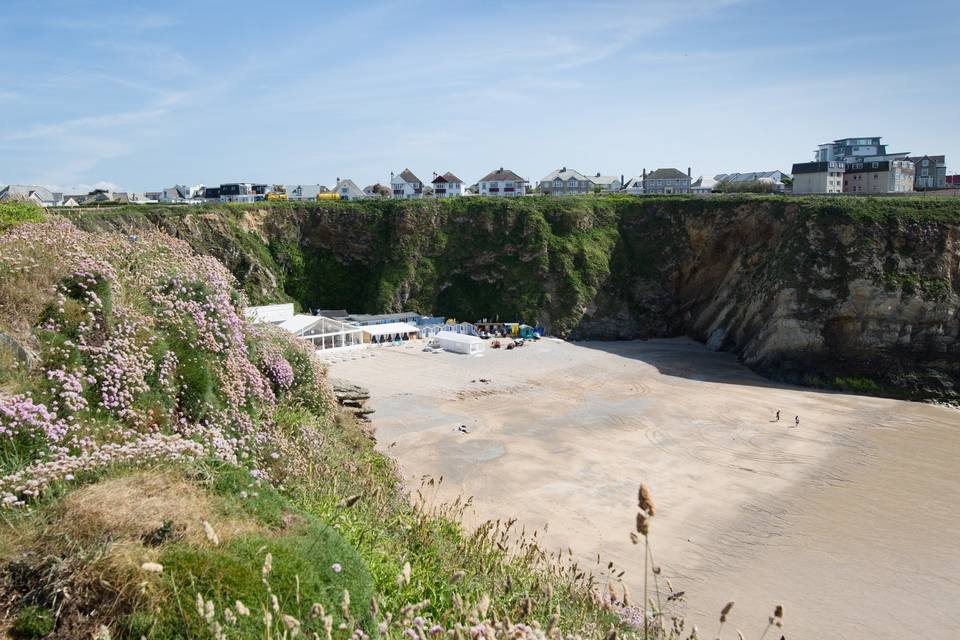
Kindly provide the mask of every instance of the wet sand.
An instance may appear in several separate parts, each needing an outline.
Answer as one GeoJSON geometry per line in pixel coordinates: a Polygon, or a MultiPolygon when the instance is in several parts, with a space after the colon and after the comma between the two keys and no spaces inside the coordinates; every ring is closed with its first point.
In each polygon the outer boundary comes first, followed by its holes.
{"type": "Polygon", "coordinates": [[[375,355],[332,364],[331,374],[369,387],[379,446],[399,460],[406,477],[445,476],[438,498],[473,495],[476,520],[517,516],[528,529],[549,527],[544,540],[551,549],[571,547],[584,564],[594,565],[597,554],[623,568],[634,595],[642,591],[642,552],[629,543],[638,483],[648,482],[659,506],[650,535],[656,559],[677,590],[688,593],[682,612],[700,627],[702,637],[712,637],[720,608],[729,600],[737,601],[727,627],[757,638],[776,604],[785,605],[785,636],[792,639],[960,638],[960,464],[960,411],[950,408],[776,385],[740,366],[730,354],[714,353],[689,340],[571,344],[547,340],[509,352],[489,351],[482,357],[425,353],[415,346],[373,349],[375,355]],[[462,423],[470,433],[455,431],[462,423]]]}

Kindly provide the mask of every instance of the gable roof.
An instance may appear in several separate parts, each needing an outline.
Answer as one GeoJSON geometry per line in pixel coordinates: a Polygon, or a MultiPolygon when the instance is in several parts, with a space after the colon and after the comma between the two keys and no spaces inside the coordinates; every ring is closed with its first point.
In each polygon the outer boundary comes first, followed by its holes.
{"type": "Polygon", "coordinates": [[[541,179],[541,182],[550,182],[559,178],[564,181],[568,181],[572,178],[578,181],[586,181],[589,179],[584,175],[578,171],[562,167],[564,168],[554,170],[541,179]]]}
{"type": "Polygon", "coordinates": [[[659,168],[652,172],[645,175],[647,180],[654,179],[683,179],[688,178],[687,174],[675,168],[659,168]]]}
{"type": "Polygon", "coordinates": [[[642,187],[643,176],[637,176],[629,179],[626,182],[623,186],[623,188],[634,188],[638,186],[642,187]]]}
{"type": "Polygon", "coordinates": [[[780,181],[786,174],[778,170],[771,171],[749,172],[741,173],[737,172],[726,174],[718,174],[713,178],[719,182],[757,182],[763,179],[769,179],[775,181],[780,181]]]}
{"type": "Polygon", "coordinates": [[[345,187],[350,191],[356,194],[364,195],[363,191],[350,179],[340,179],[336,184],[333,191],[338,193],[345,187]]]}
{"type": "Polygon", "coordinates": [[[526,182],[523,178],[519,176],[511,170],[500,167],[500,168],[487,174],[487,175],[480,179],[480,182],[499,181],[515,181],[526,182]]]}
{"type": "Polygon", "coordinates": [[[448,183],[458,183],[463,184],[464,181],[451,172],[447,171],[443,176],[448,183]]]}
{"type": "Polygon", "coordinates": [[[939,164],[945,164],[945,155],[928,155],[924,156],[909,156],[906,158],[916,164],[924,158],[927,158],[932,161],[939,164]]]}
{"type": "Polygon", "coordinates": [[[441,175],[437,175],[432,181],[432,183],[458,183],[462,184],[464,182],[456,176],[451,172],[447,172],[441,175]]]}
{"type": "Polygon", "coordinates": [[[410,184],[421,183],[420,179],[415,176],[409,169],[406,168],[398,174],[395,178],[400,178],[405,182],[410,184]]]}
{"type": "Polygon", "coordinates": [[[53,193],[45,187],[37,185],[8,185],[0,190],[0,200],[24,200],[32,196],[43,202],[55,202],[56,199],[53,193]]]}
{"type": "Polygon", "coordinates": [[[617,176],[603,176],[598,173],[597,175],[587,178],[593,183],[599,185],[610,185],[620,180],[617,176]]]}

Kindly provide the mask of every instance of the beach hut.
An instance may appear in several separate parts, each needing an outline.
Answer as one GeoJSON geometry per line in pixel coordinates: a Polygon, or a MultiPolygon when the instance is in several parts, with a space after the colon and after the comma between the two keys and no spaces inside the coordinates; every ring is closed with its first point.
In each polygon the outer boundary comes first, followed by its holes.
{"type": "Polygon", "coordinates": [[[441,331],[435,336],[441,348],[447,351],[470,355],[480,354],[484,348],[484,344],[483,340],[476,336],[450,331],[441,331]]]}

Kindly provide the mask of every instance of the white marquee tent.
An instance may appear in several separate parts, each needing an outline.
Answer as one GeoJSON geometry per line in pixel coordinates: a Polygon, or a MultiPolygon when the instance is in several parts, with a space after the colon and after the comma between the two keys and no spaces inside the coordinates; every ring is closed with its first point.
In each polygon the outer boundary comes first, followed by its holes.
{"type": "Polygon", "coordinates": [[[443,350],[471,355],[481,353],[484,349],[484,343],[482,339],[475,336],[449,331],[440,331],[435,337],[443,350]]]}

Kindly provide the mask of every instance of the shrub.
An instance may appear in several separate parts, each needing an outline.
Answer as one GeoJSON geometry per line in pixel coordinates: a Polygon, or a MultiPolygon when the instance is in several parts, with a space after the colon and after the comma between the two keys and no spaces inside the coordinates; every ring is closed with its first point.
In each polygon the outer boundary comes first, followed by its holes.
{"type": "Polygon", "coordinates": [[[10,629],[11,636],[19,640],[32,640],[42,638],[51,633],[55,627],[54,616],[50,610],[35,606],[27,606],[20,610],[13,625],[10,629]]]}

